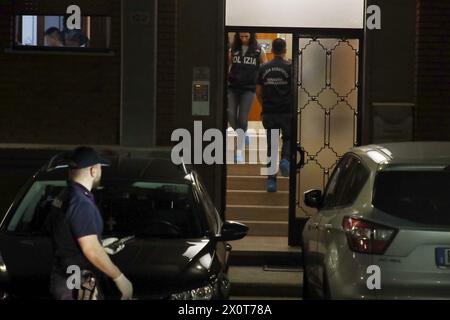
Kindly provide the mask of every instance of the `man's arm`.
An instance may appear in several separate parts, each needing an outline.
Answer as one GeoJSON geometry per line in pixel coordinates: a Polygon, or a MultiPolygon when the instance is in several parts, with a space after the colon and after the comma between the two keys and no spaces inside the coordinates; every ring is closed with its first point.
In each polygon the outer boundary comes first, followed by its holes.
{"type": "Polygon", "coordinates": [[[115,264],[111,260],[99,241],[97,235],[90,235],[78,239],[79,244],[85,257],[97,268],[111,278],[115,279],[121,275],[121,272],[115,264]]]}
{"type": "Polygon", "coordinates": [[[111,260],[102,246],[99,241],[97,235],[88,235],[78,239],[78,242],[84,255],[94,266],[114,280],[115,283],[122,295],[122,300],[127,300],[132,298],[133,292],[133,287],[131,283],[111,260]]]}
{"type": "Polygon", "coordinates": [[[261,106],[263,103],[263,98],[262,100],[263,92],[263,86],[259,84],[257,84],[256,89],[256,95],[257,99],[261,106]]]}

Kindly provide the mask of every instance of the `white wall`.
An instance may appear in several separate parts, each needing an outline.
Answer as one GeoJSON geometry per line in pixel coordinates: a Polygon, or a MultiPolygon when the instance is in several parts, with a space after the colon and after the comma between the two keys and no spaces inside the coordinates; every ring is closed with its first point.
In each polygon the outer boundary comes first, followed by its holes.
{"type": "Polygon", "coordinates": [[[272,27],[323,28],[358,28],[362,29],[364,26],[364,0],[226,0],[226,26],[233,26],[272,27]]]}

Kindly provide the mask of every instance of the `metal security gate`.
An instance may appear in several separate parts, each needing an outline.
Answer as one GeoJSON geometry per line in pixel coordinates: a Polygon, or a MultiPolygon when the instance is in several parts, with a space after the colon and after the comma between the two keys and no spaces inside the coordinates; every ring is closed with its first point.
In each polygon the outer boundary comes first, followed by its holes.
{"type": "Polygon", "coordinates": [[[297,140],[295,146],[298,152],[293,157],[297,164],[292,166],[291,180],[290,197],[290,221],[289,244],[299,244],[299,224],[295,223],[303,220],[314,213],[314,209],[305,206],[303,200],[303,192],[312,189],[324,189],[329,178],[341,156],[349,149],[359,144],[359,132],[361,96],[361,60],[360,48],[363,44],[360,36],[349,37],[329,36],[300,36],[296,35],[293,41],[294,52],[299,52],[293,65],[297,75],[296,96],[297,103],[296,110],[297,116],[294,120],[297,134],[297,140]]]}

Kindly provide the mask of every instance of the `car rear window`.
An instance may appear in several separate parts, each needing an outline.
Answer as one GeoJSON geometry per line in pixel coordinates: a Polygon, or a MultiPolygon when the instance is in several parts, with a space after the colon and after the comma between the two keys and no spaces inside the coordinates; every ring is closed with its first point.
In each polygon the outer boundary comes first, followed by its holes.
{"type": "Polygon", "coordinates": [[[442,169],[438,170],[405,170],[381,171],[377,176],[375,181],[374,190],[373,205],[378,209],[390,215],[416,223],[433,226],[450,226],[450,171],[442,169]]]}

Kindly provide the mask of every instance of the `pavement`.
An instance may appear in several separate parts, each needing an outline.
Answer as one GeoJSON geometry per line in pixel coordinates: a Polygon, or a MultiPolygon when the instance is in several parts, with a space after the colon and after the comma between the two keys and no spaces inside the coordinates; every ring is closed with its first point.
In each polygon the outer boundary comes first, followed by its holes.
{"type": "Polygon", "coordinates": [[[283,272],[283,266],[275,267],[272,272],[270,266],[252,266],[242,267],[244,266],[235,267],[231,266],[229,270],[229,276],[231,284],[231,300],[235,297],[239,299],[266,299],[282,299],[296,300],[301,299],[302,287],[302,278],[303,274],[301,269],[286,268],[283,272]]]}
{"type": "Polygon", "coordinates": [[[269,299],[276,300],[297,300],[301,299],[303,274],[301,252],[301,248],[288,246],[288,241],[287,237],[264,237],[248,236],[241,240],[230,242],[232,249],[230,261],[230,266],[228,274],[231,282],[231,299],[265,300],[269,299]]]}

